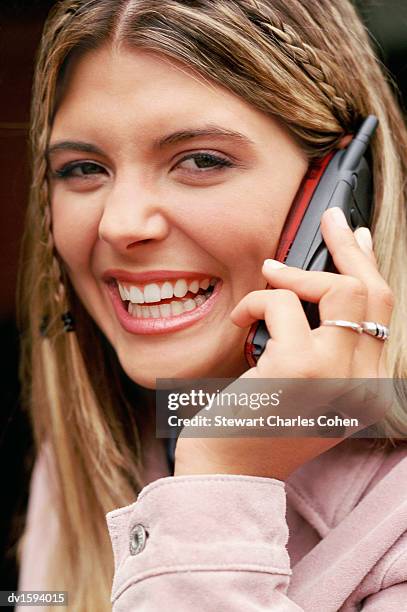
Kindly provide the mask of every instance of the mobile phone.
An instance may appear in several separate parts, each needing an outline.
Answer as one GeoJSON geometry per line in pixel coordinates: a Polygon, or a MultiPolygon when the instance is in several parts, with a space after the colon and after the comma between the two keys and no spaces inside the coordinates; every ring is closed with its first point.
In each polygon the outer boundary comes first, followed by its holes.
{"type": "MultiPolygon", "coordinates": [[[[373,193],[372,174],[365,153],[378,124],[378,119],[370,114],[363,122],[359,130],[346,148],[332,152],[311,165],[303,180],[295,197],[284,225],[274,259],[305,270],[336,272],[332,259],[323,239],[320,228],[321,216],[326,209],[336,206],[342,209],[350,226],[354,230],[359,227],[370,227],[373,209],[372,205],[373,193]]],[[[253,367],[263,352],[270,337],[264,321],[257,321],[251,327],[245,343],[244,353],[248,364],[253,367]]],[[[320,324],[318,304],[302,301],[302,305],[312,330],[320,324]]]]}

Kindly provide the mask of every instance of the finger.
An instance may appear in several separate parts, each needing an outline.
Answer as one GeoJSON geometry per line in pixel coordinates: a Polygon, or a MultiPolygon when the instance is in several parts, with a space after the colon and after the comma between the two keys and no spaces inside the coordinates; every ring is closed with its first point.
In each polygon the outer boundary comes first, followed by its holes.
{"type": "Polygon", "coordinates": [[[363,283],[354,277],[327,272],[305,271],[299,268],[286,266],[274,268],[273,260],[265,260],[263,267],[263,274],[274,288],[284,288],[295,292],[301,300],[319,303],[320,313],[321,318],[338,318],[358,321],[365,313],[365,304],[367,297],[367,290],[363,283]]]}
{"type": "MultiPolygon", "coordinates": [[[[366,366],[368,373],[372,369],[377,371],[377,374],[380,378],[380,373],[383,369],[384,346],[384,342],[368,334],[364,333],[359,341],[360,347],[358,354],[359,365],[357,368],[361,377],[366,376],[366,366]],[[367,364],[365,347],[372,347],[373,353],[370,351],[369,356],[371,356],[367,364]],[[372,345],[373,341],[376,344],[372,345]]],[[[354,236],[363,252],[377,265],[376,258],[373,249],[372,237],[369,229],[365,227],[361,227],[354,232],[354,236]]],[[[376,317],[375,311],[371,306],[372,300],[368,298],[368,303],[366,316],[369,321],[376,317]]],[[[389,309],[391,314],[393,307],[390,303],[389,309]]],[[[386,302],[389,297],[385,297],[386,302]]]]}
{"type": "MultiPolygon", "coordinates": [[[[373,252],[369,256],[367,243],[362,251],[358,241],[366,232],[371,235],[367,228],[359,228],[356,238],[343,215],[344,225],[337,224],[332,217],[332,209],[324,213],[321,222],[321,229],[324,239],[338,269],[343,274],[335,275],[338,279],[343,275],[348,274],[360,280],[367,288],[367,304],[363,320],[376,321],[388,326],[390,321],[394,303],[392,291],[378,271],[376,259],[373,252]]],[[[321,289],[325,293],[326,289],[322,284],[330,282],[329,273],[325,272],[307,272],[296,269],[295,277],[290,268],[285,267],[286,273],[269,270],[266,276],[273,287],[282,287],[295,290],[301,298],[315,303],[319,301],[318,294],[318,286],[321,282],[321,289]],[[325,280],[321,280],[315,274],[326,274],[325,280]]],[[[369,354],[365,357],[370,359],[372,364],[378,363],[383,347],[383,342],[365,333],[359,339],[362,348],[369,347],[369,354]]],[[[348,318],[342,315],[337,318],[343,319],[348,318]]]]}
{"type": "Polygon", "coordinates": [[[311,330],[301,303],[297,295],[291,291],[266,289],[249,293],[239,302],[230,315],[233,322],[240,327],[245,327],[258,320],[264,320],[271,337],[277,341],[283,341],[288,345],[293,345],[297,351],[299,347],[304,346],[309,342],[311,330]]]}
{"type": "MultiPolygon", "coordinates": [[[[368,303],[366,316],[372,317],[387,326],[390,320],[393,306],[393,296],[391,290],[377,268],[377,263],[373,253],[369,255],[361,249],[354,234],[348,225],[342,226],[335,223],[334,217],[331,213],[333,209],[328,209],[321,218],[321,230],[338,272],[352,276],[363,282],[368,291],[368,303]]],[[[359,228],[358,233],[358,238],[363,236],[362,231],[368,228],[359,228]]]]}
{"type": "MultiPolygon", "coordinates": [[[[284,288],[295,291],[301,299],[317,303],[330,286],[335,282],[339,282],[346,274],[360,280],[366,287],[369,294],[374,300],[375,294],[390,293],[390,289],[377,269],[374,256],[370,257],[362,251],[349,227],[352,242],[349,251],[357,251],[357,266],[349,266],[349,270],[338,274],[328,272],[306,271],[299,268],[284,265],[274,260],[265,260],[262,272],[273,287],[284,288]]],[[[389,315],[384,314],[387,321],[389,315]]]]}
{"type": "MultiPolygon", "coordinates": [[[[271,285],[276,288],[282,288],[294,291],[302,300],[314,302],[319,304],[320,320],[346,320],[356,322],[363,320],[366,312],[367,290],[362,282],[351,276],[325,272],[305,271],[301,269],[287,266],[274,269],[267,259],[263,266],[263,272],[271,285]]],[[[324,326],[312,331],[313,337],[321,337],[326,343],[335,338],[335,351],[338,356],[351,355],[355,348],[359,335],[353,330],[346,328],[330,327],[324,326]]]]}
{"type": "Polygon", "coordinates": [[[373,279],[380,279],[382,278],[378,269],[375,257],[370,256],[361,248],[355,235],[356,231],[362,237],[366,238],[367,228],[358,228],[354,233],[348,224],[342,211],[336,206],[325,211],[321,218],[321,232],[328,249],[333,259],[335,266],[339,273],[344,274],[354,275],[360,270],[362,273],[367,271],[373,279]]]}
{"type": "MultiPolygon", "coordinates": [[[[394,305],[393,292],[380,274],[373,251],[369,254],[368,243],[363,250],[360,246],[358,239],[363,237],[367,238],[370,233],[366,228],[361,228],[355,231],[358,233],[356,237],[346,222],[343,226],[336,224],[331,212],[326,210],[321,220],[321,229],[325,241],[338,271],[344,274],[349,274],[361,280],[366,285],[368,292],[367,306],[364,320],[379,322],[384,325],[389,326],[394,305]]],[[[365,333],[360,338],[360,346],[363,352],[365,347],[369,349],[369,358],[373,364],[378,365],[385,343],[365,333]]]]}
{"type": "Polygon", "coordinates": [[[373,249],[372,238],[370,231],[367,227],[361,227],[356,229],[353,233],[358,245],[365,254],[377,267],[377,263],[373,249]]]}

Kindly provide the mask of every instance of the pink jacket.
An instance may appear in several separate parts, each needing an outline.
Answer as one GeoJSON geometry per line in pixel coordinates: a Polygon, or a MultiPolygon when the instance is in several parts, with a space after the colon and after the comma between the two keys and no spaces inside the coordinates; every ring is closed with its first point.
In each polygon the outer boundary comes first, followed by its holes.
{"type": "MultiPolygon", "coordinates": [[[[359,610],[366,612],[401,612],[407,609],[407,445],[387,453],[367,449],[364,441],[348,440],[300,468],[285,482],[259,477],[224,475],[171,477],[169,473],[156,475],[157,479],[146,486],[132,505],[108,513],[107,520],[115,558],[115,573],[112,591],[113,611],[118,612],[155,612],[163,609],[173,612],[247,612],[251,611],[312,612],[347,612],[359,610]]],[[[50,513],[47,503],[47,468],[43,460],[36,468],[33,478],[28,519],[28,534],[25,544],[20,580],[20,589],[40,589],[45,582],[41,570],[41,555],[46,556],[42,528],[46,529],[48,544],[57,536],[57,527],[49,523],[50,513]]]]}

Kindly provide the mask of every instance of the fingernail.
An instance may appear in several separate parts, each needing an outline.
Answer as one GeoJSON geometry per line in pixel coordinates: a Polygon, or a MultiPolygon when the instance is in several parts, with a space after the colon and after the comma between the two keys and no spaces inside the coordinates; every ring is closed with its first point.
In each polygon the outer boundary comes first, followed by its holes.
{"type": "Polygon", "coordinates": [[[334,207],[330,209],[329,208],[331,217],[334,221],[337,226],[346,229],[350,229],[345,216],[342,210],[338,207],[334,207]]]}
{"type": "Polygon", "coordinates": [[[281,262],[278,261],[273,259],[265,259],[263,265],[269,268],[274,269],[278,269],[287,267],[286,265],[281,262]]]}
{"type": "Polygon", "coordinates": [[[373,249],[372,238],[370,230],[366,227],[361,227],[356,230],[354,235],[358,243],[362,250],[366,249],[371,251],[373,249]]]}

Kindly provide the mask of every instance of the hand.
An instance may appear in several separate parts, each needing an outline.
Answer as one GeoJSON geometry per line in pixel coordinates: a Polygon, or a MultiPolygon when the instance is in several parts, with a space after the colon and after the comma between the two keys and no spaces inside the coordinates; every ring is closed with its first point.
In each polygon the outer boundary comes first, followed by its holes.
{"type": "MultiPolygon", "coordinates": [[[[348,329],[323,326],[311,330],[300,301],[304,300],[319,304],[320,319],[341,319],[359,322],[363,320],[376,321],[389,326],[394,302],[392,291],[378,271],[376,259],[368,244],[370,233],[364,227],[353,233],[340,209],[328,209],[321,218],[321,232],[339,273],[305,271],[297,268],[273,264],[273,260],[266,260],[262,271],[267,281],[274,289],[254,291],[248,294],[239,302],[230,315],[233,322],[243,328],[260,319],[264,319],[271,338],[256,365],[239,378],[388,378],[383,357],[385,343],[365,333],[360,334],[348,329]],[[335,220],[335,210],[340,212],[339,221],[335,220]]],[[[181,435],[177,443],[175,457],[175,475],[219,473],[244,474],[285,479],[299,466],[339,443],[344,438],[186,438],[181,435]]]]}

